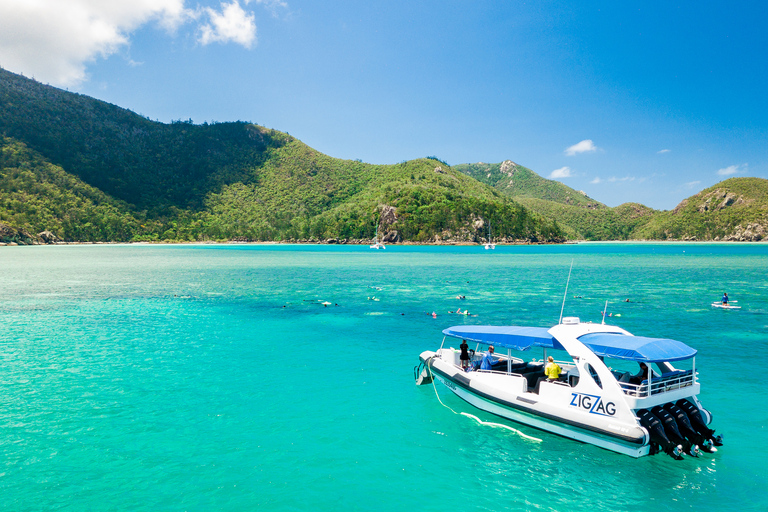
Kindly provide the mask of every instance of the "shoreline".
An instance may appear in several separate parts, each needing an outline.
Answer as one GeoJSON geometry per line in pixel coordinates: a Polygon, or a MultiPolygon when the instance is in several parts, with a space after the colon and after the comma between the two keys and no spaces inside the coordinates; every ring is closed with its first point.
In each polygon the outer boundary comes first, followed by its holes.
{"type": "MultiPolygon", "coordinates": [[[[150,241],[130,242],[112,241],[108,242],[99,241],[95,242],[67,242],[35,243],[29,244],[13,242],[0,242],[0,247],[61,246],[106,245],[138,245],[157,246],[180,245],[306,245],[329,246],[365,246],[373,243],[362,242],[358,243],[317,241],[180,241],[150,241]]],[[[754,241],[693,240],[571,240],[563,242],[532,242],[526,241],[502,243],[495,243],[496,247],[515,246],[559,245],[630,244],[664,244],[697,245],[712,244],[731,245],[736,244],[751,245],[768,244],[768,239],[754,241]]],[[[427,246],[438,247],[453,246],[482,247],[485,243],[463,242],[406,242],[384,244],[390,247],[413,246],[427,246]]]]}

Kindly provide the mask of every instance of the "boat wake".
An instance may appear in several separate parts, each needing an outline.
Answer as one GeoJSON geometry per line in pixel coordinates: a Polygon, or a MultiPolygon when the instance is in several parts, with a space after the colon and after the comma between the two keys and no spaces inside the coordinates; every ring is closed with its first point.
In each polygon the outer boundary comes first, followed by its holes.
{"type": "Polygon", "coordinates": [[[433,377],[432,379],[433,389],[434,389],[436,396],[441,405],[445,407],[455,414],[459,414],[476,420],[480,425],[506,429],[515,433],[526,439],[538,442],[542,442],[542,440],[525,434],[518,430],[510,426],[492,422],[486,422],[471,414],[464,412],[458,413],[450,407],[443,403],[436,389],[433,377]]]}

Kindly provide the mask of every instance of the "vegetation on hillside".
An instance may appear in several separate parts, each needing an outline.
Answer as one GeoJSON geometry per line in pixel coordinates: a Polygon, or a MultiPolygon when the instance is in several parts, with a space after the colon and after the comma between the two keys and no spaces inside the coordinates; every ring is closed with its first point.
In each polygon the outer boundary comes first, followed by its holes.
{"type": "Polygon", "coordinates": [[[0,69],[0,132],[5,156],[0,164],[3,199],[0,220],[33,233],[49,230],[61,239],[79,241],[118,240],[371,240],[378,222],[391,239],[409,241],[482,241],[486,220],[493,222],[495,237],[513,240],[561,241],[562,234],[557,224],[532,214],[519,204],[431,157],[389,166],[377,166],[332,158],[317,152],[287,134],[244,122],[195,125],[190,122],[159,123],[87,96],[69,93],[0,69]],[[393,213],[383,222],[381,216],[385,209],[393,213]]]}
{"type": "Polygon", "coordinates": [[[24,144],[0,136],[0,222],[32,234],[47,230],[52,232],[61,239],[99,241],[126,241],[140,238],[142,234],[150,232],[152,228],[146,228],[138,218],[128,212],[127,206],[92,187],[47,161],[38,154],[30,150],[24,144]]]}
{"type": "Polygon", "coordinates": [[[596,209],[605,208],[603,204],[587,196],[584,192],[575,190],[559,182],[543,178],[531,170],[508,160],[495,164],[481,163],[455,165],[455,169],[466,174],[483,183],[495,188],[507,196],[515,198],[532,198],[545,200],[567,205],[579,206],[596,209]]]}
{"type": "Polygon", "coordinates": [[[666,212],[658,212],[646,223],[638,228],[635,233],[636,238],[659,239],[732,240],[755,241],[768,237],[768,180],[757,178],[731,178],[704,190],[684,200],[673,210],[666,212]]]}
{"type": "Polygon", "coordinates": [[[377,230],[386,241],[435,242],[485,242],[490,221],[495,241],[561,241],[565,238],[596,240],[663,239],[760,240],[768,233],[767,180],[743,178],[727,180],[686,200],[671,212],[659,212],[632,202],[613,209],[561,183],[542,178],[534,172],[509,160],[496,164],[464,164],[451,167],[434,156],[392,165],[374,165],[326,156],[284,133],[242,121],[196,125],[189,121],[159,123],[113,105],[89,97],[60,90],[0,69],[0,241],[33,241],[40,232],[51,231],[44,238],[71,241],[201,241],[205,240],[334,241],[368,242],[377,230]]]}

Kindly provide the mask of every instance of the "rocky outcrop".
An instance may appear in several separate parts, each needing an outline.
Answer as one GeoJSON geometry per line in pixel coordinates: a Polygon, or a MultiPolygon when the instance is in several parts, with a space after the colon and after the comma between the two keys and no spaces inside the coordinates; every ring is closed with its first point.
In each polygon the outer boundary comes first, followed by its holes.
{"type": "Polygon", "coordinates": [[[61,239],[52,232],[46,230],[37,234],[38,238],[42,243],[47,244],[53,244],[61,242],[61,239]]]}
{"type": "Polygon", "coordinates": [[[26,230],[14,228],[6,224],[0,222],[0,242],[7,243],[5,244],[14,243],[20,245],[32,245],[40,243],[37,237],[27,232],[26,230]]]}
{"type": "Polygon", "coordinates": [[[23,229],[19,228],[15,228],[0,221],[0,244],[7,245],[29,245],[52,244],[61,243],[62,241],[59,237],[50,231],[46,230],[34,235],[23,229]]]}
{"type": "Polygon", "coordinates": [[[396,208],[392,206],[386,205],[380,205],[380,229],[393,225],[397,221],[396,208]]]}
{"type": "Polygon", "coordinates": [[[397,230],[391,230],[386,233],[382,238],[383,242],[390,243],[398,243],[403,241],[401,236],[397,230]]]}
{"type": "Polygon", "coordinates": [[[510,160],[506,160],[500,164],[500,172],[510,177],[511,178],[516,170],[517,164],[510,160]]]}
{"type": "Polygon", "coordinates": [[[751,223],[744,227],[738,224],[732,234],[722,237],[722,241],[759,241],[764,239],[768,230],[764,225],[757,223],[751,223]]]}
{"type": "MultiPolygon", "coordinates": [[[[747,202],[742,195],[736,195],[735,193],[724,191],[721,189],[716,189],[716,190],[704,196],[702,199],[706,199],[698,206],[698,211],[702,213],[710,211],[719,211],[733,205],[739,205],[747,203],[747,202]]],[[[677,211],[681,207],[682,203],[674,210],[677,211]]]]}

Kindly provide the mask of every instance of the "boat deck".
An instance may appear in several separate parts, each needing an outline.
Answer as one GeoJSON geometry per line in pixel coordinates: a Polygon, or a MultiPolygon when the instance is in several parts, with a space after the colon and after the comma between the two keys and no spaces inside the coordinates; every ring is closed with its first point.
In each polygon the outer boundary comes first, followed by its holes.
{"type": "MultiPolygon", "coordinates": [[[[646,379],[638,383],[629,382],[632,376],[629,372],[612,371],[624,394],[636,398],[644,398],[672,391],[694,385],[695,377],[693,370],[676,370],[652,379],[650,385],[646,379]]],[[[544,377],[544,361],[525,362],[512,357],[511,362],[502,356],[498,356],[499,360],[493,365],[492,370],[479,370],[480,359],[476,357],[471,363],[472,371],[491,373],[517,375],[526,379],[528,391],[533,391],[540,377],[544,377]]],[[[579,375],[573,373],[574,366],[565,362],[557,361],[563,370],[558,382],[573,387],[578,383],[579,375]]],[[[455,364],[458,369],[460,365],[455,364]]]]}

